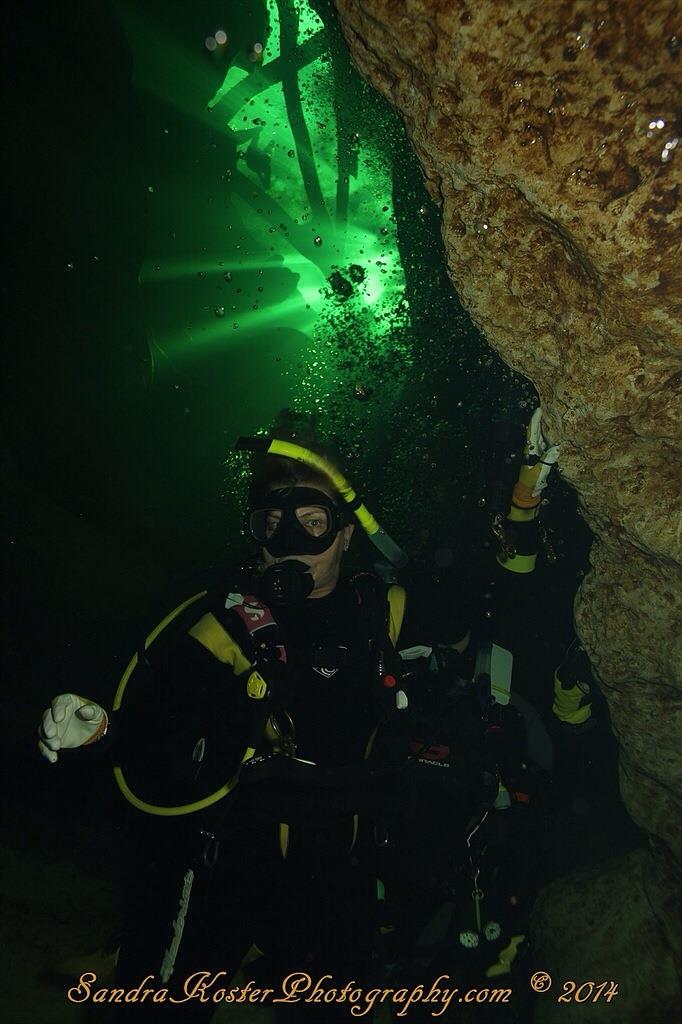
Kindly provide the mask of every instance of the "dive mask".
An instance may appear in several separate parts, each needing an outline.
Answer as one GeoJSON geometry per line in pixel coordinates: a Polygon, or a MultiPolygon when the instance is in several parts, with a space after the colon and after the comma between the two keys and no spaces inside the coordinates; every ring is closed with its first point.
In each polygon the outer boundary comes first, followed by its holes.
{"type": "Polygon", "coordinates": [[[292,555],[321,554],[331,546],[341,528],[346,522],[346,511],[338,508],[332,499],[322,491],[312,488],[296,486],[270,491],[263,501],[249,509],[245,522],[245,531],[273,557],[278,558],[292,555]]]}

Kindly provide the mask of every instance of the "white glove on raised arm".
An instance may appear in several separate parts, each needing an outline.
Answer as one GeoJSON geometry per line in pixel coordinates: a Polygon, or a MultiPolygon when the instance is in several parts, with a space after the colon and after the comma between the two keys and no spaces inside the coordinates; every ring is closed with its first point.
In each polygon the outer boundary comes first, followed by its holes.
{"type": "Polygon", "coordinates": [[[533,497],[538,497],[546,487],[548,477],[552,467],[558,460],[560,453],[560,444],[549,445],[541,430],[541,408],[537,408],[534,412],[528,428],[528,455],[539,457],[539,467],[538,476],[532,491],[533,497]]]}
{"type": "Polygon", "coordinates": [[[105,710],[97,704],[72,693],[66,693],[54,698],[50,707],[44,712],[39,730],[39,751],[51,763],[57,763],[58,751],[62,749],[74,749],[92,742],[104,735],[108,725],[108,720],[105,710]]]}

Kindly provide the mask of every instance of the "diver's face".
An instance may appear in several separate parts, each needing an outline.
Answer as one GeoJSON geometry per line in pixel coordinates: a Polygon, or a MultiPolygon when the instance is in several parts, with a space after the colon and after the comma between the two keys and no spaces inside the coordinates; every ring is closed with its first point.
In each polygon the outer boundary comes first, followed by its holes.
{"type": "MultiPolygon", "coordinates": [[[[317,554],[289,554],[279,557],[272,556],[265,548],[261,548],[263,560],[267,567],[288,560],[294,560],[302,562],[308,566],[314,581],[314,587],[309,598],[317,598],[325,596],[333,590],[338,582],[343,555],[350,541],[354,528],[353,524],[343,527],[327,550],[317,554]]],[[[314,533],[316,508],[311,505],[299,508],[299,517],[305,521],[309,530],[314,533]]],[[[334,501],[338,498],[332,491],[314,482],[300,482],[297,486],[312,488],[321,491],[334,501]]],[[[285,483],[276,483],[269,489],[274,491],[289,486],[285,483]]],[[[276,518],[282,514],[273,509],[272,529],[276,528],[276,518]]]]}

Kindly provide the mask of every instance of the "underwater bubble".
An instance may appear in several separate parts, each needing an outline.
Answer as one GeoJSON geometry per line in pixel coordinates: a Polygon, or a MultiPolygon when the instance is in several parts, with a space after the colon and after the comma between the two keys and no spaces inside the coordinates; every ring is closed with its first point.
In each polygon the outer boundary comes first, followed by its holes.
{"type": "Polygon", "coordinates": [[[263,44],[259,42],[258,42],[254,44],[253,49],[255,53],[260,54],[263,52],[263,44]]]}
{"type": "Polygon", "coordinates": [[[353,393],[355,398],[362,401],[366,400],[370,398],[372,394],[372,389],[363,384],[359,383],[354,386],[353,393]]]}
{"type": "Polygon", "coordinates": [[[221,318],[225,316],[225,309],[224,305],[219,307],[214,308],[214,314],[217,318],[221,318]]]}
{"type": "Polygon", "coordinates": [[[227,41],[227,35],[225,31],[221,29],[216,32],[214,37],[216,41],[219,45],[224,45],[227,41]]]}
{"type": "Polygon", "coordinates": [[[224,273],[223,275],[223,279],[227,282],[231,282],[232,278],[232,273],[228,271],[228,272],[224,273]]]}
{"type": "Polygon", "coordinates": [[[148,185],[147,188],[147,192],[150,193],[154,193],[155,191],[155,186],[153,185],[148,185]]]}
{"type": "Polygon", "coordinates": [[[492,612],[491,610],[487,610],[484,612],[484,616],[487,618],[492,618],[492,612]]]}
{"type": "Polygon", "coordinates": [[[319,247],[322,245],[323,241],[321,236],[317,236],[314,238],[314,242],[315,246],[319,247]]]}
{"type": "Polygon", "coordinates": [[[66,267],[67,270],[73,270],[75,265],[74,264],[73,262],[67,262],[66,267]]]}
{"type": "Polygon", "coordinates": [[[238,329],[239,325],[240,324],[236,323],[237,322],[233,323],[233,329],[238,329]]]}
{"type": "Polygon", "coordinates": [[[661,155],[661,159],[664,163],[669,160],[672,154],[672,152],[677,146],[679,141],[678,137],[676,137],[666,143],[662,151],[661,155]]]}
{"type": "Polygon", "coordinates": [[[293,158],[295,156],[295,152],[293,149],[289,149],[287,153],[287,155],[289,158],[293,158]]]}
{"type": "Polygon", "coordinates": [[[209,36],[205,38],[205,45],[206,49],[210,52],[215,51],[218,45],[216,40],[213,36],[209,36]]]}
{"type": "Polygon", "coordinates": [[[204,278],[205,275],[204,272],[200,271],[196,275],[200,278],[204,278]]]}
{"type": "Polygon", "coordinates": [[[479,499],[477,504],[479,508],[482,508],[486,506],[486,499],[483,497],[479,499]]]}
{"type": "Polygon", "coordinates": [[[334,271],[327,279],[336,295],[343,299],[349,298],[354,293],[353,285],[338,271],[334,271]]]}

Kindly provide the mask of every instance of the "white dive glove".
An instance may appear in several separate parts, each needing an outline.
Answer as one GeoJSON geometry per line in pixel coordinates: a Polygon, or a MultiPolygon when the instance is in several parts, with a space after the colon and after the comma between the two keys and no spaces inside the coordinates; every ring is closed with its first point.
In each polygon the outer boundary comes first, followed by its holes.
{"type": "Polygon", "coordinates": [[[76,748],[102,738],[108,726],[108,720],[105,710],[97,704],[72,693],[66,693],[54,698],[50,707],[44,712],[39,730],[39,748],[42,755],[51,763],[57,763],[59,750],[76,748]]]}
{"type": "Polygon", "coordinates": [[[545,488],[552,466],[557,462],[560,452],[560,444],[550,446],[542,433],[541,426],[541,408],[537,408],[534,412],[528,427],[527,436],[527,447],[528,455],[537,457],[540,461],[536,464],[538,469],[538,475],[533,487],[532,493],[533,497],[538,497],[545,488]]]}

